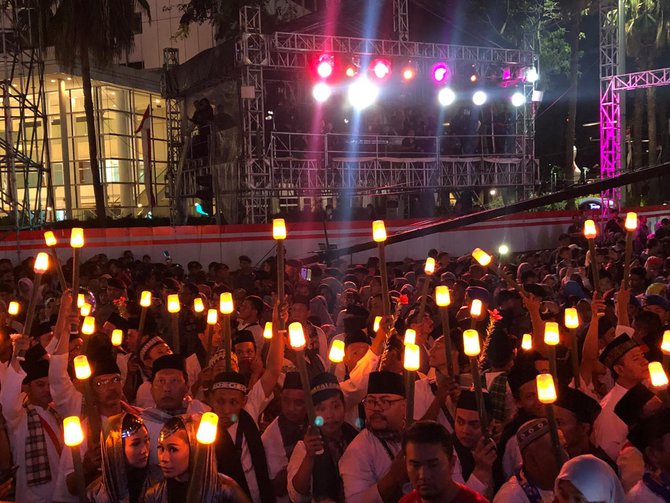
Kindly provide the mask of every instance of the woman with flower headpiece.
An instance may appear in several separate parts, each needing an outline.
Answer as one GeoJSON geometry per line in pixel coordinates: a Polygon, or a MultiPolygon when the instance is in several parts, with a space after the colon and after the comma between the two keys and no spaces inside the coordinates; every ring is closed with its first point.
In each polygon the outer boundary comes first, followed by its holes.
{"type": "Polygon", "coordinates": [[[212,445],[198,445],[196,437],[199,420],[196,416],[176,416],[168,420],[160,431],[158,447],[159,465],[165,479],[152,486],[145,494],[144,503],[249,503],[247,496],[232,479],[218,472],[212,445]],[[199,448],[205,450],[201,465],[198,470],[194,469],[196,462],[196,453],[199,448]]]}
{"type": "Polygon", "coordinates": [[[91,503],[136,503],[143,500],[144,493],[149,487],[162,480],[162,475],[158,467],[149,464],[149,434],[141,418],[129,413],[122,413],[110,418],[102,435],[101,445],[102,475],[89,485],[87,493],[88,499],[91,503]]]}

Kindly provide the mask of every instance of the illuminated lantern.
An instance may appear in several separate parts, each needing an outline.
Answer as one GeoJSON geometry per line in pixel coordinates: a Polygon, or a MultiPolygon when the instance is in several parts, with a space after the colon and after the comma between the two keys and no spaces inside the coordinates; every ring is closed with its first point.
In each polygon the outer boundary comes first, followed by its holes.
{"type": "Polygon", "coordinates": [[[141,296],[140,303],[141,307],[147,308],[151,306],[152,302],[152,292],[150,291],[142,291],[141,296]]]}
{"type": "Polygon", "coordinates": [[[178,294],[169,294],[167,300],[167,309],[169,313],[174,314],[180,312],[180,302],[178,294]]]}
{"type": "Polygon", "coordinates": [[[123,341],[123,331],[120,329],[114,329],[112,332],[111,338],[111,342],[113,346],[118,347],[122,345],[123,341]]]}
{"type": "Polygon", "coordinates": [[[345,354],[345,348],[344,341],[340,340],[333,340],[331,348],[329,354],[329,360],[334,363],[338,363],[342,362],[345,354]]]}
{"type": "Polygon", "coordinates": [[[86,335],[90,335],[94,333],[95,331],[95,318],[91,316],[86,316],[84,319],[81,330],[82,333],[86,335]]]}
{"type": "Polygon", "coordinates": [[[194,310],[196,313],[200,313],[204,312],[205,308],[202,298],[198,297],[194,299],[194,310]]]}
{"type": "Polygon", "coordinates": [[[481,316],[483,307],[482,303],[480,299],[473,299],[472,304],[471,302],[470,314],[472,318],[476,318],[480,316],[481,316]]]}
{"type": "Polygon", "coordinates": [[[37,256],[34,263],[34,272],[37,274],[41,274],[45,273],[48,269],[49,265],[49,258],[48,254],[44,252],[40,252],[37,256]]]}
{"type": "Polygon", "coordinates": [[[289,325],[289,336],[290,346],[294,349],[301,349],[305,347],[306,341],[303,329],[302,324],[298,322],[294,322],[289,325]]]}
{"type": "Polygon", "coordinates": [[[404,355],[404,360],[403,365],[406,370],[411,371],[417,371],[420,367],[420,349],[418,345],[414,344],[405,344],[404,355]]]}
{"type": "Polygon", "coordinates": [[[287,235],[286,225],[285,224],[285,220],[281,218],[273,219],[273,239],[278,240],[282,240],[286,239],[287,235]]]}
{"type": "Polygon", "coordinates": [[[428,257],[426,260],[424,270],[425,274],[430,275],[434,274],[435,268],[435,259],[432,257],[428,257]]]}
{"type": "Polygon", "coordinates": [[[554,346],[559,344],[560,340],[558,323],[554,322],[546,322],[545,325],[544,341],[546,345],[554,346]]]}
{"type": "Polygon", "coordinates": [[[565,324],[566,328],[570,329],[574,329],[578,328],[580,323],[578,313],[576,308],[565,308],[565,324]]]}
{"type": "Polygon", "coordinates": [[[15,301],[11,301],[9,304],[8,309],[8,314],[12,316],[16,316],[19,313],[20,307],[19,303],[15,301]]]}
{"type": "Polygon", "coordinates": [[[625,227],[627,231],[631,232],[636,230],[638,226],[638,218],[636,213],[634,212],[628,212],[626,216],[625,223],[625,227]]]}
{"type": "Polygon", "coordinates": [[[550,404],[554,403],[557,399],[556,389],[554,383],[553,376],[549,373],[544,373],[536,376],[536,380],[538,397],[539,401],[544,404],[550,404]]]}
{"type": "Polygon", "coordinates": [[[649,363],[648,368],[650,376],[652,386],[659,388],[666,387],[668,384],[668,377],[663,368],[661,362],[655,361],[649,363]]]}
{"type": "Polygon", "coordinates": [[[670,330],[665,330],[663,336],[661,347],[661,349],[664,354],[669,354],[670,356],[670,330]]]}
{"type": "Polygon", "coordinates": [[[70,245],[73,248],[82,248],[84,245],[84,232],[82,228],[72,228],[71,232],[70,245]]]}
{"type": "Polygon", "coordinates": [[[464,353],[468,356],[477,356],[481,353],[479,335],[477,331],[473,329],[468,329],[463,332],[463,339],[464,353]]]}
{"type": "Polygon", "coordinates": [[[405,345],[412,344],[416,344],[416,332],[415,330],[410,328],[405,331],[404,343],[405,345]]]}
{"type": "Polygon", "coordinates": [[[210,325],[216,325],[218,321],[218,313],[216,309],[209,309],[207,315],[207,324],[210,325]]]}
{"type": "Polygon", "coordinates": [[[597,235],[597,231],[594,220],[586,220],[584,224],[584,235],[586,239],[594,239],[597,235]]]}
{"type": "Polygon", "coordinates": [[[436,304],[440,307],[447,307],[451,304],[450,293],[448,287],[443,285],[440,285],[435,287],[435,296],[436,304]]]}
{"type": "Polygon", "coordinates": [[[382,220],[377,220],[373,222],[373,240],[378,243],[386,241],[387,237],[384,221],[382,220]]]}
{"type": "Polygon", "coordinates": [[[64,444],[69,447],[74,447],[78,446],[82,443],[84,438],[79,417],[75,416],[65,417],[63,421],[64,444]]]}
{"type": "Polygon", "coordinates": [[[234,311],[234,307],[232,295],[230,292],[224,292],[220,294],[220,310],[222,314],[230,314],[234,311]]]}
{"type": "Polygon", "coordinates": [[[52,247],[56,245],[57,241],[53,231],[46,231],[44,234],[45,242],[47,247],[52,247]]]}
{"type": "Polygon", "coordinates": [[[381,323],[382,317],[380,316],[376,316],[374,320],[373,326],[373,330],[375,333],[379,330],[380,326],[380,321],[381,323]]]}
{"type": "Polygon", "coordinates": [[[216,439],[219,416],[212,412],[206,412],[202,415],[196,436],[197,441],[201,444],[206,445],[214,443],[216,439]]]}
{"type": "Polygon", "coordinates": [[[475,248],[472,253],[472,257],[483,267],[487,266],[491,263],[492,259],[491,255],[487,254],[486,252],[479,248],[475,248]]]}
{"type": "Polygon", "coordinates": [[[79,380],[84,380],[89,379],[92,373],[87,357],[84,355],[79,355],[74,358],[73,362],[75,373],[76,378],[79,380]]]}
{"type": "Polygon", "coordinates": [[[532,338],[531,334],[527,333],[523,334],[521,346],[523,350],[528,351],[532,350],[533,346],[532,338]]]}

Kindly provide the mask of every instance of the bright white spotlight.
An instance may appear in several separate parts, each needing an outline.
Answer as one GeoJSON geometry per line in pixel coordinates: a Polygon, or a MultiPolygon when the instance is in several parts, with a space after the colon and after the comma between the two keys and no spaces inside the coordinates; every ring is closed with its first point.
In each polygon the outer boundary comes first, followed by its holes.
{"type": "Polygon", "coordinates": [[[523,106],[526,102],[526,98],[524,94],[520,92],[516,91],[511,97],[511,102],[514,107],[518,107],[523,106]]]}
{"type": "Polygon", "coordinates": [[[391,70],[390,62],[386,60],[381,59],[373,61],[372,68],[373,73],[377,79],[383,79],[390,74],[391,70]]]}
{"type": "Polygon", "coordinates": [[[451,105],[456,99],[456,94],[451,88],[445,87],[439,91],[438,96],[438,100],[441,105],[445,107],[451,105]]]}
{"type": "Polygon", "coordinates": [[[476,106],[480,106],[486,103],[487,99],[487,96],[485,92],[480,90],[474,93],[472,98],[473,102],[476,106]]]}
{"type": "Polygon", "coordinates": [[[348,101],[355,110],[360,111],[374,104],[378,96],[379,92],[378,87],[364,77],[357,80],[350,85],[348,89],[348,101]]]}
{"type": "Polygon", "coordinates": [[[530,83],[533,83],[539,80],[539,74],[536,68],[535,67],[531,67],[527,69],[526,68],[525,76],[525,80],[530,83]]]}
{"type": "Polygon", "coordinates": [[[502,255],[506,255],[509,253],[509,249],[508,245],[504,244],[501,244],[498,249],[499,254],[502,255]]]}
{"type": "Polygon", "coordinates": [[[330,97],[332,93],[331,87],[324,83],[321,82],[314,85],[312,92],[313,97],[317,102],[322,103],[326,102],[330,97]]]}

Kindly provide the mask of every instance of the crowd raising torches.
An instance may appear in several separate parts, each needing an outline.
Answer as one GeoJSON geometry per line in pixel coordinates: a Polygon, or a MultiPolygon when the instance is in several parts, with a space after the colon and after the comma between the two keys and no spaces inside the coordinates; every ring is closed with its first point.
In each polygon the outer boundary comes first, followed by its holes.
{"type": "MultiPolygon", "coordinates": [[[[577,330],[587,324],[576,307],[564,307],[561,321],[543,321],[541,327],[533,326],[534,330],[521,336],[519,347],[527,353],[536,349],[546,354],[550,369],[535,376],[536,394],[546,413],[554,456],[559,467],[566,461],[556,417],[560,390],[566,383],[560,381],[556,347],[563,344],[568,348],[573,381],[569,384],[578,390],[584,387],[587,374],[582,374],[577,330]]],[[[174,354],[182,351],[180,316],[188,308],[206,319],[203,342],[207,361],[219,348],[213,342],[215,330],[221,330],[225,369],[230,374],[233,370],[233,338],[231,325],[236,308],[232,292],[221,292],[218,309],[210,308],[202,298],[196,297],[190,306],[183,305],[179,294],[167,294],[164,308],[168,314],[174,354]]],[[[71,452],[79,502],[87,501],[87,486],[80,448],[85,441],[89,446],[100,442],[102,419],[96,406],[92,386],[93,368],[84,354],[73,358],[72,370],[83,396],[83,415],[87,422],[87,440],[79,416],[65,417],[62,422],[64,444],[71,452]]],[[[485,377],[479,366],[485,334],[479,332],[479,322],[490,312],[480,298],[472,298],[464,311],[469,311],[470,319],[462,333],[462,352],[468,359],[471,383],[482,433],[485,438],[491,438],[495,416],[488,411],[484,389],[485,377]]],[[[309,430],[318,434],[325,420],[316,413],[307,364],[308,338],[302,323],[295,321],[286,326],[280,316],[264,325],[262,335],[266,341],[288,334],[288,345],[293,353],[303,393],[309,430]]],[[[428,257],[424,264],[419,299],[418,321],[424,320],[432,286],[434,286],[432,299],[440,317],[446,365],[446,377],[451,380],[460,377],[451,334],[450,313],[454,291],[442,284],[434,285],[436,258],[428,257]]],[[[416,384],[422,364],[421,330],[406,326],[402,335],[402,369],[404,377],[405,423],[408,428],[414,421],[416,384]]],[[[378,220],[372,223],[372,236],[377,245],[381,283],[382,316],[376,316],[372,325],[375,334],[382,330],[387,340],[396,335],[395,326],[400,308],[393,315],[385,253],[386,231],[384,221],[378,220]]],[[[56,250],[57,240],[52,230],[44,233],[48,253],[40,251],[34,262],[34,287],[28,305],[21,336],[29,335],[35,318],[38,288],[45,273],[54,266],[63,291],[68,287],[56,250]]],[[[85,243],[83,229],[73,228],[70,237],[72,252],[72,304],[83,320],[76,330],[86,341],[97,331],[91,305],[79,290],[80,254],[85,243]]],[[[189,491],[201,484],[210,447],[217,439],[219,416],[212,411],[201,415],[196,437],[194,463],[189,491]]],[[[670,361],[670,330],[664,330],[661,343],[662,361],[648,362],[649,385],[656,390],[667,390],[670,361]]],[[[274,219],[272,230],[277,249],[277,292],[280,306],[285,300],[285,247],[287,235],[284,219],[274,219]]],[[[594,220],[585,220],[583,234],[588,243],[592,289],[598,296],[602,296],[595,242],[599,234],[594,220]]],[[[623,277],[624,289],[630,288],[633,241],[639,225],[637,214],[627,213],[624,226],[626,231],[623,277]]],[[[493,256],[479,247],[470,254],[477,263],[493,272],[525,299],[529,293],[496,264],[493,256]]],[[[334,338],[328,352],[329,372],[334,373],[345,361],[348,342],[334,338]]],[[[145,290],[139,294],[139,336],[141,340],[153,302],[152,292],[145,290]]],[[[124,343],[126,332],[116,327],[108,333],[116,355],[124,343]]],[[[11,300],[6,308],[10,321],[20,313],[20,303],[11,300]]]]}

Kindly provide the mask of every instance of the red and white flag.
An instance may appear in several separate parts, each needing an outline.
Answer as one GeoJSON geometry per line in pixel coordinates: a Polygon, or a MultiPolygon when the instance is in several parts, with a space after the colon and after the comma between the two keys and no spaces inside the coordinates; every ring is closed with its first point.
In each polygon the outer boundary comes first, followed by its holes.
{"type": "Polygon", "coordinates": [[[143,154],[143,166],[145,190],[147,195],[148,202],[151,212],[156,203],[153,191],[152,160],[151,137],[151,122],[150,118],[151,112],[151,105],[148,105],[144,113],[140,124],[135,133],[141,133],[142,148],[143,154]]]}

